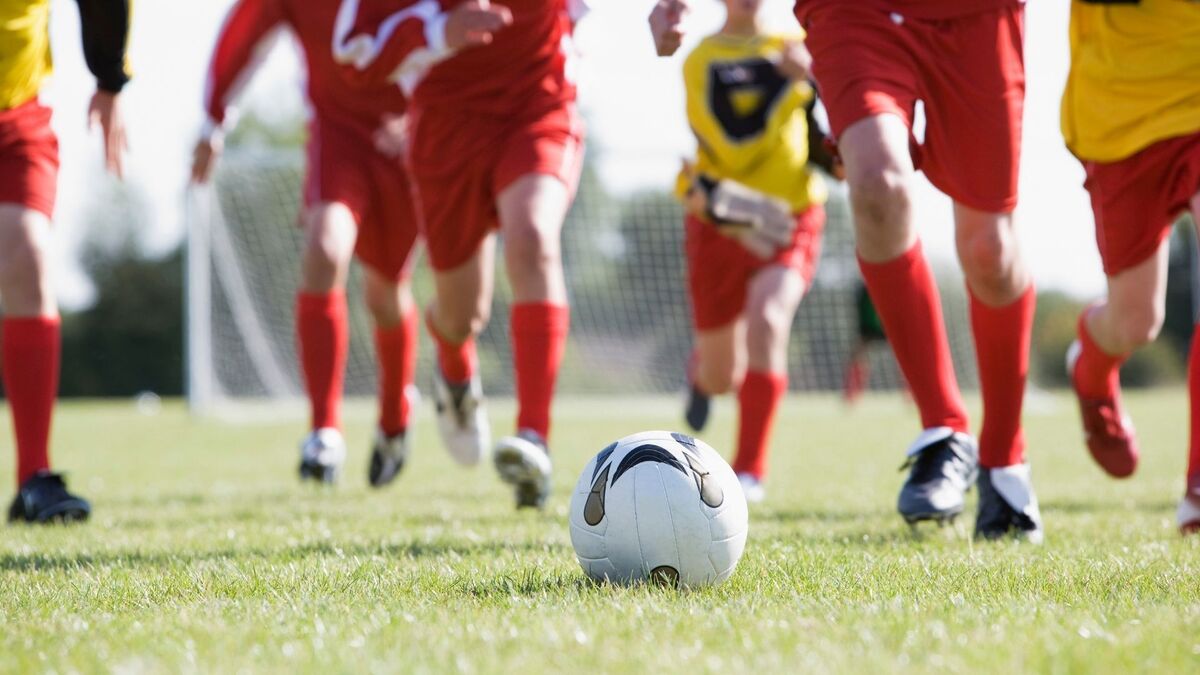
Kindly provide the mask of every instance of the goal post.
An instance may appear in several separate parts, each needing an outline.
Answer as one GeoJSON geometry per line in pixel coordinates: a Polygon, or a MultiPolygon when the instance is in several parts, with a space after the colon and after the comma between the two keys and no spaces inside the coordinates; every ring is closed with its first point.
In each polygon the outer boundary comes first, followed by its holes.
{"type": "MultiPolygon", "coordinates": [[[[302,238],[298,225],[304,157],[298,150],[234,149],[227,153],[210,188],[195,189],[189,196],[187,292],[188,394],[192,410],[204,414],[230,409],[226,404],[259,401],[297,404],[303,392],[296,356],[294,321],[295,292],[299,281],[302,238]]],[[[563,231],[563,253],[571,307],[571,333],[557,391],[564,396],[681,393],[692,341],[684,259],[681,206],[665,190],[619,194],[608,190],[589,166],[563,231]]],[[[836,196],[827,207],[829,219],[816,278],[797,314],[789,352],[790,388],[801,391],[838,391],[842,386],[845,363],[857,335],[856,287],[859,281],[846,201],[836,196]]],[[[510,291],[499,269],[491,323],[479,338],[480,366],[486,392],[507,396],[514,390],[509,339],[510,291]]],[[[348,396],[373,396],[376,376],[371,325],[361,299],[361,273],[353,272],[348,286],[352,338],[345,385],[348,396]]],[[[956,367],[964,388],[975,387],[976,377],[962,277],[949,273],[939,280],[956,367]]],[[[878,346],[871,354],[870,389],[897,389],[902,382],[888,348],[878,346]]],[[[422,330],[416,383],[424,389],[430,381],[434,352],[422,330]]],[[[433,295],[428,268],[421,260],[414,273],[414,290],[421,303],[433,295]]]]}

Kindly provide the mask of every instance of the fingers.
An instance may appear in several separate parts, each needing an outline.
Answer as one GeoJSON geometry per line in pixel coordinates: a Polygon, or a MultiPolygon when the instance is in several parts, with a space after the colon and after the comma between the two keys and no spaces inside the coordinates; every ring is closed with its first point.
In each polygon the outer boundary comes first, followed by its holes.
{"type": "Polygon", "coordinates": [[[512,14],[508,7],[480,1],[473,3],[464,3],[451,12],[447,22],[446,33],[447,45],[454,49],[472,46],[480,46],[490,44],[494,38],[494,34],[512,23],[512,14]]]}

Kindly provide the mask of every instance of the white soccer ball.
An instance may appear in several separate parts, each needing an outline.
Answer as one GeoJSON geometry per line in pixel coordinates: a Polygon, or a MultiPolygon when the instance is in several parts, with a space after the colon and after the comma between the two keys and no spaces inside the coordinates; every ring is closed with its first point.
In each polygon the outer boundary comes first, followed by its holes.
{"type": "Polygon", "coordinates": [[[743,552],[748,529],[746,500],[734,471],[715,450],[703,442],[686,435],[664,431],[647,431],[620,439],[602,450],[586,467],[577,484],[570,506],[570,536],[578,559],[586,574],[596,580],[625,584],[647,580],[689,587],[717,584],[730,576],[743,552]]]}

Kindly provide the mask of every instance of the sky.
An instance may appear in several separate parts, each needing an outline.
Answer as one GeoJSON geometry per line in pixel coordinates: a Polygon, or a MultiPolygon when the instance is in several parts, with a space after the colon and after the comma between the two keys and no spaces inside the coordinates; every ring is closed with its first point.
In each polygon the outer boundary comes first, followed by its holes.
{"type": "MultiPolygon", "coordinates": [[[[610,188],[620,191],[666,187],[672,183],[681,159],[692,152],[695,144],[685,123],[681,69],[683,55],[696,41],[720,28],[723,11],[716,0],[695,0],[684,49],[671,59],[656,59],[645,20],[650,0],[591,0],[594,12],[579,26],[581,106],[589,123],[589,146],[599,159],[602,175],[610,188]]],[[[154,215],[143,242],[150,252],[167,251],[183,237],[185,194],[190,153],[202,120],[201,97],[209,51],[232,0],[189,1],[143,0],[136,4],[130,54],[136,77],[123,95],[131,146],[126,180],[149,200],[154,215]]],[[[1026,44],[1027,96],[1019,207],[1020,239],[1038,285],[1086,297],[1102,293],[1103,283],[1081,166],[1064,148],[1058,126],[1059,98],[1068,67],[1067,26],[1069,2],[1035,0],[1028,5],[1026,44]]],[[[91,289],[75,261],[97,184],[104,184],[98,136],[88,135],[84,115],[94,84],[82,61],[76,5],[72,0],[53,0],[52,36],[57,71],[41,98],[56,110],[54,122],[62,150],[57,226],[58,291],[66,307],[77,307],[89,301],[91,289]]],[[[303,113],[302,71],[294,48],[281,40],[244,95],[242,107],[267,117],[293,118],[303,113]]],[[[918,180],[915,204],[916,222],[930,255],[947,266],[953,259],[953,231],[950,202],[922,179],[918,180]]],[[[783,29],[795,26],[788,0],[766,0],[766,24],[783,29]]]]}

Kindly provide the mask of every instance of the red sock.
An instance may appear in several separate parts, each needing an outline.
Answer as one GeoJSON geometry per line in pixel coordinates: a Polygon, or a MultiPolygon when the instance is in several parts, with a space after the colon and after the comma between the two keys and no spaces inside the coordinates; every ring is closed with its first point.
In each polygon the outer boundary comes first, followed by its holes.
{"type": "Polygon", "coordinates": [[[1189,368],[1188,383],[1190,402],[1190,448],[1188,468],[1189,488],[1200,497],[1200,324],[1193,327],[1193,336],[1189,356],[1189,368]]]}
{"type": "Polygon", "coordinates": [[[852,403],[858,400],[864,392],[866,386],[868,374],[867,369],[867,362],[865,358],[860,359],[856,358],[850,360],[847,366],[844,378],[844,397],[846,401],[852,403]]]}
{"type": "Polygon", "coordinates": [[[786,373],[747,371],[738,393],[739,411],[739,427],[737,453],[732,468],[738,473],[748,473],[761,480],[765,475],[769,441],[776,413],[788,386],[788,379],[786,373]]]}
{"type": "Polygon", "coordinates": [[[923,428],[946,427],[965,432],[968,428],[968,419],[958,388],[944,324],[940,299],[933,275],[918,241],[911,249],[897,258],[883,263],[870,263],[859,258],[860,269],[883,324],[887,338],[909,385],[919,410],[923,428]]]}
{"type": "Polygon", "coordinates": [[[376,328],[375,334],[379,369],[379,382],[380,428],[387,436],[394,436],[407,430],[410,411],[410,402],[406,393],[408,387],[413,384],[416,365],[418,320],[418,314],[414,306],[404,313],[400,324],[387,328],[376,328]]]}
{"type": "Polygon", "coordinates": [[[459,344],[451,343],[439,333],[427,314],[425,323],[428,332],[435,342],[439,367],[442,376],[448,383],[459,384],[469,382],[476,370],[477,358],[475,340],[471,337],[459,344]]]}
{"type": "Polygon", "coordinates": [[[311,421],[313,429],[329,427],[340,428],[341,423],[340,412],[345,367],[349,348],[349,334],[346,302],[344,292],[337,290],[327,293],[299,293],[297,300],[297,330],[300,358],[311,405],[311,421]]]}
{"type": "Polygon", "coordinates": [[[8,318],[3,320],[2,358],[2,371],[6,395],[10,405],[17,446],[17,480],[19,485],[38,472],[50,469],[48,449],[52,415],[58,387],[61,352],[60,320],[57,316],[47,317],[8,318]]]}
{"type": "Polygon", "coordinates": [[[1076,389],[1085,397],[1094,398],[1116,397],[1119,392],[1119,367],[1127,357],[1125,355],[1115,356],[1106,353],[1093,339],[1087,325],[1086,319],[1091,312],[1091,307],[1079,316],[1077,333],[1082,348],[1074,368],[1073,378],[1076,389]]]}
{"type": "Polygon", "coordinates": [[[978,364],[983,405],[983,422],[979,440],[980,464],[986,468],[999,468],[1024,463],[1025,440],[1021,424],[1022,407],[1029,364],[1029,354],[1036,296],[1032,283],[1025,293],[1013,303],[1002,307],[990,307],[979,300],[974,294],[970,293],[970,314],[978,364]]]}
{"type": "Polygon", "coordinates": [[[511,335],[518,404],[517,429],[532,429],[544,438],[549,437],[551,405],[559,368],[564,354],[569,327],[569,307],[542,302],[515,304],[511,310],[511,335]]]}

